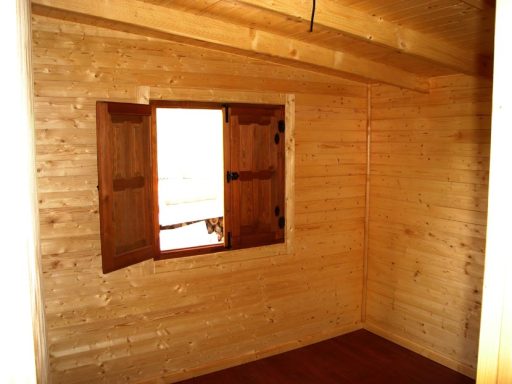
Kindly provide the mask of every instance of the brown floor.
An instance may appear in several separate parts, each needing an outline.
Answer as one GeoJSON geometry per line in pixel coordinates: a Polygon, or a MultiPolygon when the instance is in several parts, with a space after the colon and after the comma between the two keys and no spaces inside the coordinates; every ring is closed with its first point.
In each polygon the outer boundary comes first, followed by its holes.
{"type": "Polygon", "coordinates": [[[277,384],[284,383],[303,384],[307,383],[366,384],[384,383],[389,384],[437,384],[474,383],[475,381],[467,377],[364,330],[360,330],[342,336],[285,353],[181,382],[183,384],[211,384],[215,383],[232,384],[277,384]]]}

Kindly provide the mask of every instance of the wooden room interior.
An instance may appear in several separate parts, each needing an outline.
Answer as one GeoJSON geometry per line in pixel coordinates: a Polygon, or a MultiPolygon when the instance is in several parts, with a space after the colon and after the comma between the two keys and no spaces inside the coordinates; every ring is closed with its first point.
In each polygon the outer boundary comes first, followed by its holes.
{"type": "Polygon", "coordinates": [[[490,298],[503,298],[506,278],[490,277],[484,291],[484,273],[503,270],[503,256],[487,257],[489,184],[493,111],[493,69],[496,2],[489,0],[72,0],[18,0],[18,20],[24,30],[29,105],[33,108],[33,138],[26,141],[35,148],[34,176],[38,187],[34,211],[36,245],[32,273],[36,374],[40,383],[142,383],[179,381],[364,329],[483,383],[512,383],[505,348],[505,302],[490,298]],[[158,100],[285,105],[286,112],[286,222],[284,243],[198,255],[145,261],[107,273],[102,273],[98,181],[96,102],[101,101],[146,104],[158,100]]]}

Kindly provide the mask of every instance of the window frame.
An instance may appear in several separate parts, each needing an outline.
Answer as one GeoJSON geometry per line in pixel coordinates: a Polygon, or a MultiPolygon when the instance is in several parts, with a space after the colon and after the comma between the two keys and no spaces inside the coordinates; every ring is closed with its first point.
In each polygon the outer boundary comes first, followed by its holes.
{"type": "MultiPolygon", "coordinates": [[[[226,159],[226,152],[225,148],[226,142],[226,112],[224,104],[212,102],[182,101],[158,100],[151,100],[149,104],[151,108],[151,114],[153,117],[151,123],[151,139],[153,144],[151,156],[153,175],[153,199],[154,205],[153,209],[154,217],[154,237],[155,251],[154,260],[161,260],[220,252],[228,250],[225,238],[223,244],[205,245],[167,250],[161,250],[159,237],[160,231],[160,227],[158,217],[159,213],[158,186],[157,135],[156,108],[207,109],[222,110],[223,128],[223,139],[224,147],[223,152],[225,163],[226,159]]],[[[224,191],[224,203],[226,206],[226,191],[224,191]]]]}
{"type": "MultiPolygon", "coordinates": [[[[229,108],[259,108],[272,110],[282,108],[284,121],[286,114],[286,104],[256,103],[237,103],[233,102],[227,103],[192,101],[162,100],[151,100],[149,104],[151,108],[151,129],[152,151],[151,156],[153,175],[153,192],[154,238],[155,260],[162,260],[197,255],[244,249],[254,248],[286,243],[287,231],[285,226],[282,240],[270,242],[262,242],[256,245],[233,247],[228,239],[229,231],[225,233],[224,244],[207,245],[167,250],[161,250],[159,237],[160,229],[158,217],[159,213],[157,147],[156,108],[209,109],[222,110],[223,122],[223,136],[224,174],[231,168],[231,132],[229,112],[229,108]]],[[[224,179],[224,228],[230,228],[232,216],[231,208],[231,190],[224,179]]],[[[284,216],[286,217],[286,146],[284,146],[283,153],[284,158],[281,171],[283,175],[282,186],[284,216]]]]}
{"type": "MultiPolygon", "coordinates": [[[[146,260],[152,263],[156,260],[213,254],[217,257],[233,259],[248,259],[289,254],[294,253],[294,226],[294,207],[295,195],[293,187],[295,175],[294,163],[295,157],[295,94],[257,93],[251,93],[232,91],[215,91],[214,96],[209,92],[205,94],[192,89],[166,89],[155,93],[156,100],[150,99],[150,87],[140,86],[137,89],[137,103],[105,101],[97,101],[98,173],[98,193],[100,197],[100,223],[104,222],[101,214],[103,201],[105,196],[101,186],[101,168],[105,168],[104,160],[100,160],[100,138],[99,123],[100,115],[98,105],[132,105],[135,109],[161,104],[197,107],[216,108],[228,106],[251,106],[255,107],[276,106],[282,107],[281,118],[285,121],[286,129],[282,136],[283,142],[282,155],[283,186],[283,201],[285,224],[282,228],[283,238],[279,242],[229,249],[224,244],[203,246],[175,250],[161,251],[158,244],[151,240],[153,251],[150,256],[140,260],[121,260],[114,268],[105,261],[109,258],[116,258],[116,254],[111,252],[106,256],[104,250],[104,233],[101,229],[102,269],[105,274],[146,260]]],[[[151,156],[151,188],[153,192],[153,183],[157,181],[157,169],[152,163],[157,161],[156,156],[151,156]]],[[[159,228],[159,224],[154,205],[158,206],[158,201],[154,199],[151,192],[152,205],[151,214],[154,218],[153,223],[159,228]]],[[[151,112],[149,133],[151,145],[156,145],[152,127],[155,116],[151,112]]],[[[157,234],[153,232],[156,239],[157,234]]]]}

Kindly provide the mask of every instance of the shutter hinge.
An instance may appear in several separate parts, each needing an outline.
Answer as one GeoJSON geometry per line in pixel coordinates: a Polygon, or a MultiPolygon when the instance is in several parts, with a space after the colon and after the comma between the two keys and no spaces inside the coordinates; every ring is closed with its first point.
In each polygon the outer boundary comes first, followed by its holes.
{"type": "Polygon", "coordinates": [[[280,133],[284,133],[285,131],[285,121],[283,120],[279,120],[278,123],[278,129],[280,133]]]}
{"type": "Polygon", "coordinates": [[[232,248],[231,239],[231,232],[228,232],[227,235],[227,243],[226,247],[227,249],[231,249],[232,248]]]}

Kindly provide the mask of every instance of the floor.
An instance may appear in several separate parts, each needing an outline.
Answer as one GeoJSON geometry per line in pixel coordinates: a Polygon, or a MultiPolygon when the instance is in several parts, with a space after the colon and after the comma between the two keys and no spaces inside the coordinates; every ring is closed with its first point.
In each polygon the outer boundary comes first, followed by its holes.
{"type": "Polygon", "coordinates": [[[286,383],[301,384],[311,383],[362,384],[392,383],[417,384],[451,384],[474,383],[475,381],[469,378],[373,334],[365,330],[360,330],[342,336],[285,353],[181,382],[181,384],[209,384],[218,383],[229,384],[233,383],[254,384],[282,384],[286,383]]]}

